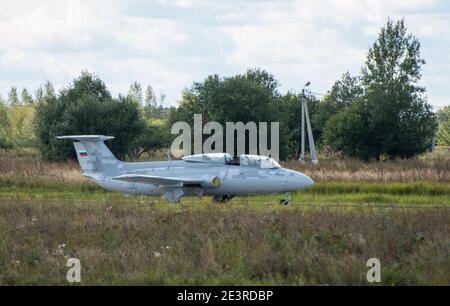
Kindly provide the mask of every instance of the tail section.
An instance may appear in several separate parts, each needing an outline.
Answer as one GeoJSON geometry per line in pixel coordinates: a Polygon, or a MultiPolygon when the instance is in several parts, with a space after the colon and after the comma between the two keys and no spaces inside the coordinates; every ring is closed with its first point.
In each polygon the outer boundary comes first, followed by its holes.
{"type": "Polygon", "coordinates": [[[74,142],[74,146],[76,151],[78,160],[84,175],[95,177],[100,175],[109,176],[113,176],[118,175],[122,166],[122,162],[116,159],[116,158],[104,143],[105,140],[113,139],[115,137],[99,135],[74,135],[72,136],[58,136],[57,139],[67,139],[79,141],[80,142],[74,142]]]}

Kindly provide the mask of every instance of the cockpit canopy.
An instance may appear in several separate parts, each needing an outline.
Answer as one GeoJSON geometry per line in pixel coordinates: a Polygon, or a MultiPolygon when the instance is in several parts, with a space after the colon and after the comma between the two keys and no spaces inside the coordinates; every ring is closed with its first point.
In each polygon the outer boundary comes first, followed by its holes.
{"type": "Polygon", "coordinates": [[[205,163],[209,163],[226,164],[229,160],[233,160],[230,154],[226,153],[208,153],[204,154],[199,154],[187,156],[182,158],[185,161],[190,162],[205,163]]]}
{"type": "Polygon", "coordinates": [[[241,155],[239,160],[233,158],[230,154],[226,153],[208,153],[204,154],[199,154],[187,156],[182,158],[185,162],[206,163],[234,165],[244,167],[250,167],[266,169],[270,169],[281,168],[281,166],[273,159],[269,157],[264,156],[252,155],[241,155]]]}
{"type": "Polygon", "coordinates": [[[273,159],[269,157],[264,156],[252,155],[241,155],[240,158],[240,166],[245,167],[250,167],[268,169],[281,168],[281,166],[273,159]]]}

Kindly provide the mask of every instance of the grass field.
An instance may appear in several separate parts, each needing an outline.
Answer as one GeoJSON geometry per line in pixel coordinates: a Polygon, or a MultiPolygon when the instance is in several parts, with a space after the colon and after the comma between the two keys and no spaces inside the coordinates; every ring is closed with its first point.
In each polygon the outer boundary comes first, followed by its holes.
{"type": "Polygon", "coordinates": [[[317,186],[294,195],[289,207],[278,205],[279,195],[257,196],[236,198],[226,204],[219,205],[206,198],[184,198],[180,204],[168,204],[158,198],[133,197],[125,198],[121,194],[106,192],[82,177],[76,163],[59,164],[42,162],[34,152],[26,152],[0,153],[0,284],[66,284],[66,260],[72,256],[81,260],[82,284],[158,284],[293,285],[366,285],[367,260],[376,256],[381,262],[383,285],[430,284],[450,285],[450,163],[448,159],[420,159],[366,164],[351,160],[322,162],[319,167],[305,166],[301,169],[295,162],[288,165],[313,176],[317,186]]]}

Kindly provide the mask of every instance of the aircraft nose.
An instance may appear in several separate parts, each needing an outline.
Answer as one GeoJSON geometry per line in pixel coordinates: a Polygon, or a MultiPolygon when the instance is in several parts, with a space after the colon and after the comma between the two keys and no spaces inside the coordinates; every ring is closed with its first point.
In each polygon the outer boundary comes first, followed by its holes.
{"type": "Polygon", "coordinates": [[[298,189],[306,188],[310,187],[314,185],[314,181],[308,176],[304,174],[298,172],[297,175],[297,183],[298,189]]]}

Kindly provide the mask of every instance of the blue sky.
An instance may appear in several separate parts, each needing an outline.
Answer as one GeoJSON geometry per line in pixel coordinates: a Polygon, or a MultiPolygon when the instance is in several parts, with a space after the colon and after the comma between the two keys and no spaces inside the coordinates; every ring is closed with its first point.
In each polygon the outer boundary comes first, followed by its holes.
{"type": "Polygon", "coordinates": [[[1,0],[0,5],[0,94],[5,98],[11,86],[26,87],[32,92],[46,80],[51,80],[58,89],[69,83],[84,69],[97,73],[114,95],[127,92],[130,84],[137,80],[144,86],[150,83],[156,92],[165,94],[167,102],[175,106],[183,89],[213,73],[225,76],[244,72],[247,68],[260,67],[274,74],[282,85],[282,91],[299,90],[308,80],[313,91],[323,93],[347,70],[354,74],[358,73],[364,62],[367,50],[375,41],[377,33],[388,17],[395,19],[405,17],[408,28],[422,43],[422,54],[428,63],[424,66],[422,84],[426,86],[429,102],[437,108],[450,104],[450,2],[443,0],[362,0],[269,1],[157,0],[152,1],[136,0],[127,1],[109,0],[39,0],[1,0]]]}

